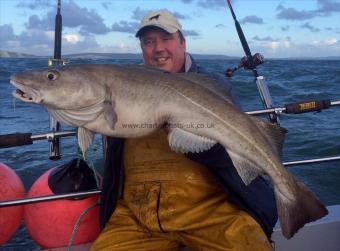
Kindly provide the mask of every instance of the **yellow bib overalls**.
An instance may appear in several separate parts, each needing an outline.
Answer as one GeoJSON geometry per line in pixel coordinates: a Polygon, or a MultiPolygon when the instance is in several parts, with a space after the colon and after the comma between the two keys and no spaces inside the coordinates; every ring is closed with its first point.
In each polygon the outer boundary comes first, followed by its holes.
{"type": "Polygon", "coordinates": [[[146,250],[150,251],[163,250],[178,250],[181,246],[185,246],[192,250],[219,250],[258,251],[273,250],[262,229],[254,219],[244,211],[229,202],[226,194],[221,191],[206,167],[188,159],[184,155],[173,152],[169,147],[165,132],[159,131],[147,137],[125,140],[124,155],[125,180],[123,198],[118,201],[117,207],[101,234],[92,246],[91,250],[146,250]]]}

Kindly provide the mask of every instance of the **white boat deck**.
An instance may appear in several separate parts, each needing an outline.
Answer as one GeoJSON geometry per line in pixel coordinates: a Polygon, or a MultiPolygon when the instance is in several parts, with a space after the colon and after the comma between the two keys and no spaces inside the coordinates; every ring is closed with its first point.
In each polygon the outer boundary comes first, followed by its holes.
{"type": "Polygon", "coordinates": [[[329,214],[323,218],[315,222],[310,223],[305,225],[294,237],[288,240],[282,235],[281,230],[278,223],[276,226],[273,233],[272,238],[275,244],[275,251],[340,251],[340,205],[328,206],[329,214]]]}
{"type": "MultiPolygon", "coordinates": [[[[340,251],[340,205],[328,206],[329,214],[325,217],[315,222],[310,223],[305,225],[305,227],[299,230],[299,232],[292,238],[288,240],[282,235],[281,230],[279,224],[275,225],[274,232],[272,238],[274,242],[274,250],[277,251],[340,251]]],[[[73,246],[71,250],[74,251],[88,251],[92,243],[80,245],[73,246]]],[[[68,248],[55,248],[53,249],[46,249],[49,251],[66,251],[68,248]]],[[[186,247],[180,251],[189,251],[186,247]]]]}

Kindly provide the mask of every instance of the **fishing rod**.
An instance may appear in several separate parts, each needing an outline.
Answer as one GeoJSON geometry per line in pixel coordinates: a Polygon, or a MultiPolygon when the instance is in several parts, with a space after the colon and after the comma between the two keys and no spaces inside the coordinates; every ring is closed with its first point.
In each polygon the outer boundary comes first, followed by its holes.
{"type": "MultiPolygon", "coordinates": [[[[244,60],[246,64],[248,69],[252,70],[254,75],[258,90],[259,91],[262,103],[265,109],[273,108],[273,102],[268,89],[267,85],[265,84],[264,77],[259,75],[257,71],[256,66],[258,64],[262,61],[263,63],[263,59],[260,54],[252,56],[251,52],[244,34],[240,25],[237,19],[231,4],[230,0],[226,0],[229,7],[230,11],[235,23],[236,30],[238,34],[241,44],[246,55],[246,57],[244,60]],[[258,58],[259,62],[255,62],[258,58]]],[[[270,113],[269,118],[270,122],[274,123],[279,125],[280,121],[279,120],[278,114],[274,113],[270,113]]],[[[241,64],[238,68],[242,67],[241,64]]]]}
{"type": "Polygon", "coordinates": [[[275,107],[268,109],[257,110],[245,112],[250,115],[272,114],[283,114],[281,113],[290,114],[298,114],[310,112],[320,112],[325,109],[327,109],[333,106],[339,106],[340,104],[340,100],[336,101],[331,101],[328,99],[324,99],[326,100],[313,100],[301,102],[287,104],[283,107],[275,107]]]}
{"type": "MultiPolygon", "coordinates": [[[[332,101],[326,99],[324,100],[314,100],[302,102],[287,104],[283,107],[275,107],[267,109],[248,111],[244,113],[251,115],[274,114],[283,114],[281,113],[290,114],[298,114],[310,112],[319,112],[325,109],[327,109],[333,106],[340,106],[340,100],[332,101]]],[[[32,133],[17,133],[2,135],[0,135],[0,148],[6,148],[24,145],[28,145],[33,144],[33,141],[38,140],[47,140],[51,142],[62,137],[76,136],[76,131],[63,131],[55,132],[57,131],[52,131],[44,134],[32,135],[32,133]]]]}
{"type": "MultiPolygon", "coordinates": [[[[257,53],[252,56],[251,52],[244,34],[240,25],[237,19],[233,9],[230,0],[226,1],[234,21],[237,33],[246,56],[242,58],[238,66],[232,69],[227,69],[225,73],[227,77],[231,77],[235,71],[243,67],[245,69],[252,70],[254,75],[258,90],[259,91],[262,103],[265,109],[264,110],[252,111],[246,113],[250,115],[255,115],[268,114],[270,122],[280,125],[279,115],[283,113],[292,114],[297,114],[301,113],[317,111],[318,112],[329,107],[339,105],[339,101],[321,100],[316,100],[289,104],[284,107],[279,107],[275,108],[267,86],[264,81],[264,77],[259,75],[257,71],[256,66],[261,64],[265,61],[261,54],[257,53]]],[[[283,163],[284,166],[300,165],[312,163],[316,163],[328,161],[335,161],[340,160],[339,155],[334,157],[329,157],[325,158],[295,161],[283,163]]]]}
{"type": "Polygon", "coordinates": [[[0,135],[0,148],[6,148],[25,145],[29,145],[33,144],[33,141],[38,140],[48,140],[49,142],[53,142],[62,137],[75,136],[76,136],[76,132],[74,131],[52,131],[44,134],[32,135],[32,133],[17,133],[2,135],[0,135]]]}
{"type": "MultiPolygon", "coordinates": [[[[15,206],[35,203],[52,201],[64,199],[79,199],[93,195],[101,194],[101,190],[99,189],[95,189],[93,190],[78,192],[68,193],[34,197],[11,200],[5,201],[0,201],[0,208],[5,207],[15,206]]],[[[296,166],[306,164],[318,163],[329,162],[339,161],[340,160],[340,156],[334,156],[330,157],[324,158],[319,158],[304,160],[284,162],[282,164],[287,167],[296,166]]]]}
{"type": "Polygon", "coordinates": [[[96,189],[94,190],[93,190],[78,192],[69,193],[61,194],[50,195],[33,197],[29,198],[18,199],[5,201],[0,201],[0,208],[3,207],[15,206],[20,205],[30,204],[34,203],[45,202],[64,199],[78,199],[89,196],[99,194],[100,194],[102,190],[96,189]]]}
{"type": "MultiPolygon", "coordinates": [[[[57,9],[57,13],[55,17],[55,30],[54,51],[54,55],[53,59],[49,59],[48,62],[48,66],[50,67],[63,65],[67,64],[65,60],[61,59],[61,55],[62,33],[62,27],[61,4],[61,0],[58,0],[57,9]]],[[[60,144],[59,137],[54,137],[53,139],[49,140],[49,159],[52,160],[57,160],[61,158],[60,149],[60,144]]],[[[60,130],[60,124],[54,117],[50,115],[49,117],[50,119],[50,130],[54,133],[59,132],[60,130]]]]}

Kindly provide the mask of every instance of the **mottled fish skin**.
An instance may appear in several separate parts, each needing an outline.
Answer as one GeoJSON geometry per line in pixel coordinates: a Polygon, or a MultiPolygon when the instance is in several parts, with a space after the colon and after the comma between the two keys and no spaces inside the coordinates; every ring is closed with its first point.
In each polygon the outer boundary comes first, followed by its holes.
{"type": "Polygon", "coordinates": [[[60,121],[80,128],[78,133],[80,146],[85,150],[91,142],[93,133],[100,133],[107,136],[124,137],[141,137],[152,133],[167,124],[169,145],[172,149],[179,152],[198,152],[208,149],[217,142],[224,146],[233,161],[234,165],[243,181],[248,184],[259,175],[266,174],[272,181],[276,197],[278,212],[284,236],[290,238],[302,227],[307,223],[319,219],[328,213],[326,208],[313,193],[295,179],[282,165],[280,161],[280,154],[285,130],[276,126],[249,116],[233,105],[231,97],[212,79],[205,75],[194,73],[171,74],[141,66],[95,65],[71,65],[59,68],[20,73],[12,76],[11,83],[22,91],[15,92],[14,96],[26,102],[35,103],[43,106],[60,121]]]}

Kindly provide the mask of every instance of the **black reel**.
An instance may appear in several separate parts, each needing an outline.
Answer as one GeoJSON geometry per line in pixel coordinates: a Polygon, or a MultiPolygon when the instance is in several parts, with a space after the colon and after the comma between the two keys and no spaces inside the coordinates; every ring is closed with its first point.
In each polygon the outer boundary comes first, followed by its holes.
{"type": "Polygon", "coordinates": [[[229,68],[225,71],[225,75],[228,77],[232,77],[235,71],[241,68],[243,68],[247,70],[252,70],[256,68],[256,66],[264,63],[264,56],[259,53],[257,53],[252,56],[252,60],[250,59],[246,56],[242,57],[239,64],[234,68],[233,69],[229,68]]]}

